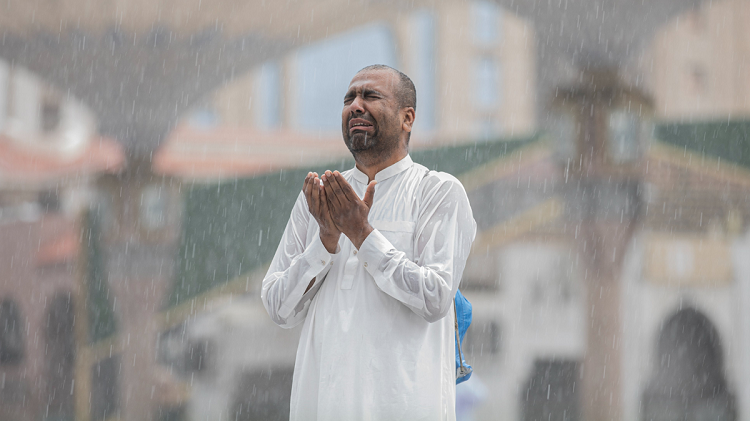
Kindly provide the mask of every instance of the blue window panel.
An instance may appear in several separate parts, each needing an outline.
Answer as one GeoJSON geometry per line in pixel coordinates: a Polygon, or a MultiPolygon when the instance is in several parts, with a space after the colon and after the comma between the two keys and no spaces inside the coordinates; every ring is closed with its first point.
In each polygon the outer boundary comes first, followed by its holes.
{"type": "Polygon", "coordinates": [[[434,12],[421,10],[414,13],[412,22],[414,41],[411,45],[411,56],[415,58],[414,68],[410,76],[415,84],[417,92],[417,100],[418,110],[416,124],[418,128],[429,130],[434,129],[436,125],[436,88],[437,84],[436,67],[436,29],[434,12]]]}
{"type": "Polygon", "coordinates": [[[475,80],[474,92],[478,111],[492,111],[496,109],[500,103],[501,98],[500,75],[500,66],[495,58],[489,56],[480,57],[476,62],[474,70],[475,80]]]}
{"type": "Polygon", "coordinates": [[[259,128],[264,129],[271,129],[279,127],[281,123],[281,109],[283,94],[280,65],[276,62],[268,62],[261,66],[258,77],[257,94],[258,101],[257,103],[256,123],[259,128]]]}
{"type": "Polygon", "coordinates": [[[492,1],[484,0],[477,0],[472,2],[471,7],[472,33],[475,44],[482,46],[489,46],[494,45],[499,42],[501,31],[501,10],[499,6],[492,1]]]}
{"type": "Polygon", "coordinates": [[[220,122],[220,118],[216,111],[209,106],[205,106],[194,110],[189,116],[188,120],[190,125],[193,127],[201,129],[209,129],[217,126],[220,122]]]}
{"type": "Polygon", "coordinates": [[[297,54],[296,78],[297,94],[297,111],[299,128],[310,130],[340,130],[343,99],[351,79],[361,68],[374,64],[383,64],[396,67],[396,52],[392,33],[387,24],[377,23],[359,28],[301,49],[297,54]]]}

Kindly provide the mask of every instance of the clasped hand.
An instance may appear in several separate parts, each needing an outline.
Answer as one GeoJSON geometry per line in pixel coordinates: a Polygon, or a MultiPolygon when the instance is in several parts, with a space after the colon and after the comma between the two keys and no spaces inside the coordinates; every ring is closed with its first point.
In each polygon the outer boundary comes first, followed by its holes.
{"type": "Polygon", "coordinates": [[[374,199],[374,189],[376,182],[372,181],[368,184],[364,198],[360,199],[351,186],[338,171],[326,171],[320,179],[317,173],[308,173],[303,188],[308,204],[308,209],[320,226],[320,238],[327,250],[334,253],[341,233],[347,236],[354,245],[358,249],[373,229],[368,220],[368,215],[374,199]],[[321,178],[323,182],[322,187],[320,182],[321,178]]]}

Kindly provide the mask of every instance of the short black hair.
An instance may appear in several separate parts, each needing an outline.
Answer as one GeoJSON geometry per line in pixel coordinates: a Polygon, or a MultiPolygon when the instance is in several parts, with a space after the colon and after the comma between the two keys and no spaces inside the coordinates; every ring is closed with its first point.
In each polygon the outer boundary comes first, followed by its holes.
{"type": "Polygon", "coordinates": [[[368,71],[385,70],[391,71],[397,75],[399,79],[399,86],[397,87],[396,96],[400,108],[411,107],[416,111],[416,91],[415,86],[411,79],[401,71],[389,66],[381,64],[373,64],[375,65],[370,65],[363,68],[359,71],[357,73],[368,71]]]}

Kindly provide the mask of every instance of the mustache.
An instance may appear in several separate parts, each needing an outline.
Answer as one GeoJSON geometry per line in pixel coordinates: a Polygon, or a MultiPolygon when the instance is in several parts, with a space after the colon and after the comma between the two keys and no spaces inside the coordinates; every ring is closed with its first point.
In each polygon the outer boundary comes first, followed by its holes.
{"type": "Polygon", "coordinates": [[[348,127],[351,120],[355,118],[357,118],[365,120],[372,124],[374,127],[375,123],[375,122],[373,118],[367,113],[351,113],[346,122],[347,127],[348,127]]]}

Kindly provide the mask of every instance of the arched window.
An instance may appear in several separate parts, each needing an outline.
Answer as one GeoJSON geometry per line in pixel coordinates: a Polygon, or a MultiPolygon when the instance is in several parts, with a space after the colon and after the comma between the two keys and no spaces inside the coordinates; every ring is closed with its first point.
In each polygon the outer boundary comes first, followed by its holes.
{"type": "Polygon", "coordinates": [[[525,386],[521,391],[522,417],[523,421],[572,421],[581,419],[580,415],[579,400],[576,384],[579,374],[578,362],[571,360],[540,359],[535,361],[532,372],[525,386]]]}
{"type": "Polygon", "coordinates": [[[278,367],[260,370],[242,372],[233,402],[230,419],[239,421],[287,419],[291,394],[293,367],[278,367]]]}
{"type": "Polygon", "coordinates": [[[0,304],[0,329],[3,329],[0,333],[0,364],[17,364],[23,359],[24,353],[24,346],[23,323],[19,307],[14,300],[6,298],[0,304]]]}
{"type": "Polygon", "coordinates": [[[643,406],[643,419],[649,421],[680,419],[726,421],[736,420],[734,398],[729,391],[723,370],[723,353],[718,332],[707,317],[695,309],[688,308],[679,311],[667,320],[660,334],[657,345],[656,367],[644,393],[643,406]]]}
{"type": "Polygon", "coordinates": [[[74,310],[71,294],[67,292],[60,292],[55,295],[48,307],[45,333],[47,349],[46,355],[47,373],[47,402],[49,415],[54,419],[72,419],[74,412],[74,401],[72,393],[74,389],[75,348],[74,323],[74,310]]]}

